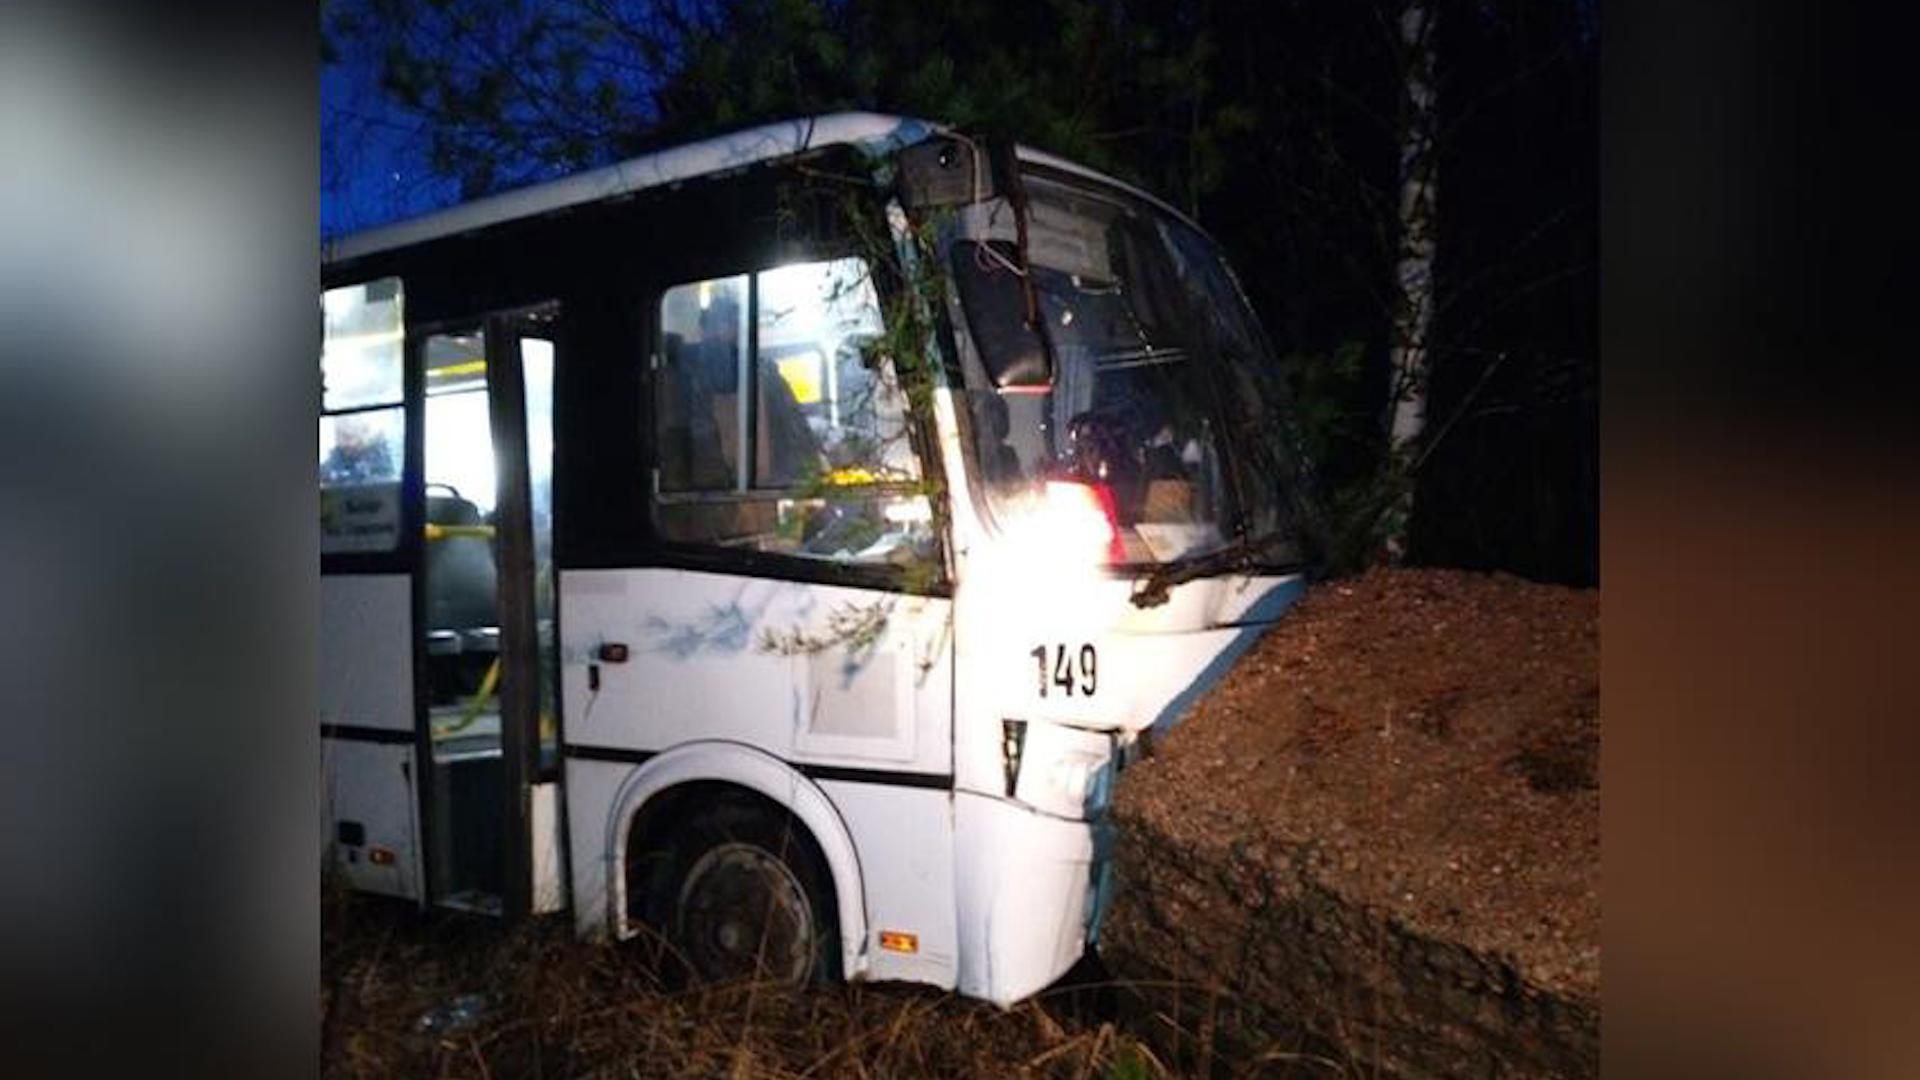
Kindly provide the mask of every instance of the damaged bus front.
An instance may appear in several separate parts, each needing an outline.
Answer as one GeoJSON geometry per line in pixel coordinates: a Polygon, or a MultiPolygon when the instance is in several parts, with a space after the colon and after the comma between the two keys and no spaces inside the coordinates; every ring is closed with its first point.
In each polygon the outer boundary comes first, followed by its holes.
{"type": "Polygon", "coordinates": [[[1277,363],[1218,247],[1192,223],[1154,198],[1059,158],[947,136],[903,151],[899,163],[903,198],[942,263],[951,346],[939,428],[950,433],[948,476],[959,480],[949,508],[957,573],[955,717],[956,853],[962,974],[977,973],[982,995],[1008,1001],[1037,989],[1069,967],[1096,935],[1108,877],[1104,814],[1115,774],[1136,751],[1142,730],[1172,722],[1301,592],[1321,535],[1289,433],[1289,407],[1277,363]]]}

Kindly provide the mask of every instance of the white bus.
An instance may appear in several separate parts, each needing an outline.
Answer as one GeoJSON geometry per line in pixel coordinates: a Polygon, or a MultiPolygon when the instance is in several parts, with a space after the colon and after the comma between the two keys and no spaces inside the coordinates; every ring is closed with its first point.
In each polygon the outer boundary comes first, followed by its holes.
{"type": "Polygon", "coordinates": [[[581,936],[615,941],[658,930],[702,977],[914,980],[1009,1004],[1060,977],[1094,941],[1109,877],[1101,822],[1113,778],[1143,730],[1172,718],[1301,592],[1312,550],[1273,355],[1215,244],[1179,213],[1148,194],[1053,156],[905,118],[839,113],[698,142],[326,243],[323,253],[320,696],[325,860],[352,888],[507,917],[569,912],[581,936]]]}

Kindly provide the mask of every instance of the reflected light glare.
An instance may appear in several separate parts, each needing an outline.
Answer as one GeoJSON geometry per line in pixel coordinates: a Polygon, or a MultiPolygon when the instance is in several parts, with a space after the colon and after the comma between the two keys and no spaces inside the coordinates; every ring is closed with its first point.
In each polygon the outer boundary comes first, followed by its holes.
{"type": "Polygon", "coordinates": [[[383,330],[360,333],[327,334],[323,348],[328,352],[356,349],[363,349],[382,344],[389,344],[403,340],[404,330],[383,330]]]}
{"type": "Polygon", "coordinates": [[[483,513],[491,513],[494,507],[497,480],[495,458],[492,449],[487,393],[477,389],[427,398],[426,435],[426,476],[429,483],[443,483],[451,486],[483,513]]]}
{"type": "Polygon", "coordinates": [[[910,498],[889,502],[883,509],[883,515],[887,521],[897,524],[914,524],[931,523],[933,519],[931,505],[925,496],[914,496],[910,498]]]}
{"type": "Polygon", "coordinates": [[[1119,564],[1125,559],[1111,490],[1106,485],[1065,481],[1047,481],[1040,507],[1040,513],[1050,531],[1059,537],[1059,542],[1073,552],[1097,553],[1094,560],[1119,564]]]}
{"type": "Polygon", "coordinates": [[[996,507],[996,534],[971,555],[969,574],[987,583],[987,594],[1036,615],[1044,610],[1049,621],[1075,621],[1099,610],[1098,600],[1109,583],[1102,568],[1118,560],[1119,540],[1108,498],[1098,486],[1053,480],[1040,489],[996,507]]]}
{"type": "Polygon", "coordinates": [[[832,264],[809,263],[789,265],[761,272],[758,277],[762,334],[775,344],[818,339],[823,333],[822,320],[826,300],[830,295],[827,284],[832,264]]]}

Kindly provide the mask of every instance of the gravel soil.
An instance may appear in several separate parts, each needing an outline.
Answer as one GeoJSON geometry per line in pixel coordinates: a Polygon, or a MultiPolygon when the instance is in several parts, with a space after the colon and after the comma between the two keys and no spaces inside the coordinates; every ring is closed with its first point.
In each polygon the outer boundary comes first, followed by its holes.
{"type": "Polygon", "coordinates": [[[1375,569],[1360,577],[1315,586],[1180,723],[1122,775],[1115,807],[1120,885],[1102,938],[1117,974],[1207,980],[1338,1041],[1365,1026],[1379,1071],[1402,1074],[1563,1075],[1585,1073],[1597,1051],[1599,988],[1598,593],[1459,571],[1375,569]],[[1342,1002],[1319,1001],[1336,1032],[1308,1015],[1307,999],[1337,994],[1342,1002]]]}

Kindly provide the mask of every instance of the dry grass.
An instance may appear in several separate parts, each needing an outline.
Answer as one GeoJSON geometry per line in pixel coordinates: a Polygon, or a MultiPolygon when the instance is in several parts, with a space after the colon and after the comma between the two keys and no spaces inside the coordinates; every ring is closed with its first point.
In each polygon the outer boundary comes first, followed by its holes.
{"type": "Polygon", "coordinates": [[[1005,1011],[928,989],[859,985],[805,993],[766,985],[673,989],[643,949],[595,946],[574,941],[565,923],[543,923],[508,932],[487,921],[440,914],[422,916],[401,905],[354,898],[330,903],[323,927],[322,999],[323,1071],[327,1076],[669,1076],[747,1078],[954,1076],[1167,1076],[1109,1026],[1090,1026],[1036,1003],[1005,1011]],[[473,1020],[423,1031],[421,1020],[437,1008],[476,995],[482,1003],[473,1020]]]}
{"type": "Polygon", "coordinates": [[[1196,998],[1193,988],[1108,984],[1056,990],[1007,1010],[928,988],[889,984],[797,991],[766,985],[675,989],[643,949],[576,942],[563,919],[509,931],[490,921],[441,913],[422,915],[405,905],[365,898],[330,897],[324,906],[321,1002],[323,1073],[327,1077],[414,1076],[529,1077],[710,1077],[743,1080],[944,1076],[1148,1079],[1183,1076],[1327,1076],[1329,1070],[1281,1047],[1227,1055],[1202,1036],[1200,1024],[1175,1021],[1196,998]],[[422,1018],[464,999],[477,1005],[470,1020],[423,1029],[422,1018]]]}

